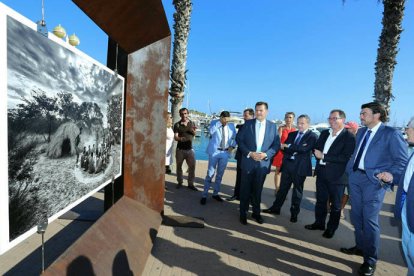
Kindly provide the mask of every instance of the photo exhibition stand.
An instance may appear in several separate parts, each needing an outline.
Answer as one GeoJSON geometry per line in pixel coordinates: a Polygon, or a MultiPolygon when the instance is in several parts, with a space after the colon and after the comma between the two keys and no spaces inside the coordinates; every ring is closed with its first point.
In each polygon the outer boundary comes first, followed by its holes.
{"type": "Polygon", "coordinates": [[[105,206],[110,207],[112,192],[118,200],[96,223],[49,267],[45,270],[44,275],[60,275],[75,271],[79,276],[92,273],[96,275],[106,275],[111,273],[119,275],[141,274],[153,244],[153,240],[161,223],[161,213],[163,209],[164,194],[165,150],[161,145],[165,145],[166,135],[166,124],[165,120],[167,109],[170,49],[171,38],[168,24],[161,0],[72,0],[110,37],[108,53],[108,66],[122,74],[122,70],[126,71],[125,122],[123,164],[123,176],[116,180],[114,190],[106,192],[105,206]],[[122,61],[122,52],[128,57],[122,61]],[[117,47],[123,51],[117,52],[117,47]],[[119,59],[113,59],[118,54],[119,59]]]}

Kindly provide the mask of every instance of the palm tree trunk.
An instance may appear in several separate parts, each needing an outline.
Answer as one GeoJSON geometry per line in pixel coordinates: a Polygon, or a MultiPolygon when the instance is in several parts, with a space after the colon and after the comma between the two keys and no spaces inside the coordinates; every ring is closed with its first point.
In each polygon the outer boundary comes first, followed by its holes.
{"type": "Polygon", "coordinates": [[[402,22],[404,14],[405,0],[383,0],[384,9],[382,23],[383,27],[381,35],[379,39],[379,45],[377,55],[377,60],[375,64],[375,82],[374,97],[375,101],[383,104],[389,115],[390,106],[390,102],[394,97],[392,94],[392,83],[394,70],[397,63],[396,58],[398,51],[398,44],[400,39],[400,35],[402,31],[402,22]]]}
{"type": "Polygon", "coordinates": [[[173,57],[172,61],[170,78],[171,82],[171,85],[169,93],[171,97],[171,111],[174,123],[179,120],[179,116],[178,112],[182,105],[186,79],[187,45],[190,28],[190,20],[192,8],[192,0],[173,0],[173,4],[175,7],[176,11],[173,16],[174,18],[174,27],[173,57]]]}

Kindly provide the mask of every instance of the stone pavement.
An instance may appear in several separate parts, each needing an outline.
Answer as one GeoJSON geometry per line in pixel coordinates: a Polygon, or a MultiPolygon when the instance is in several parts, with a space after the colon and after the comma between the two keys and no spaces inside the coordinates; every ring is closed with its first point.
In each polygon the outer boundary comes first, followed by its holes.
{"type": "MultiPolygon", "coordinates": [[[[301,209],[297,223],[290,223],[290,192],[279,216],[263,214],[266,223],[261,225],[250,219],[247,226],[239,224],[238,201],[228,202],[219,202],[209,197],[205,206],[200,205],[201,190],[207,167],[207,161],[197,161],[196,184],[200,191],[196,192],[187,189],[185,185],[180,189],[175,188],[175,175],[166,175],[165,215],[181,215],[205,218],[205,228],[186,228],[161,226],[154,247],[145,267],[144,275],[353,275],[358,275],[357,271],[362,261],[362,257],[345,255],[339,251],[339,247],[350,247],[354,245],[353,228],[349,219],[349,204],[345,212],[346,219],[342,220],[338,230],[332,239],[322,238],[322,230],[311,231],[304,229],[304,225],[314,223],[315,185],[315,178],[307,178],[301,209]]],[[[381,247],[375,275],[406,275],[407,271],[400,248],[400,231],[393,219],[392,211],[395,193],[387,193],[380,216],[381,232],[381,247]]],[[[222,181],[221,196],[227,197],[232,195],[236,171],[234,162],[229,164],[222,181]]],[[[273,173],[266,178],[262,199],[262,208],[270,206],[274,199],[273,173]]]]}
{"type": "MultiPolygon", "coordinates": [[[[362,257],[346,255],[338,251],[340,247],[349,247],[354,245],[353,228],[349,221],[349,206],[347,206],[346,219],[341,221],[340,227],[333,238],[329,240],[322,237],[322,231],[310,231],[304,229],[304,225],[314,222],[315,179],[310,177],[306,180],[301,212],[297,223],[289,222],[290,193],[282,209],[281,215],[276,217],[271,215],[263,214],[266,223],[260,225],[248,218],[248,226],[239,224],[238,201],[228,202],[218,202],[209,197],[205,206],[200,205],[201,190],[207,167],[207,161],[197,161],[196,182],[199,192],[192,191],[183,186],[180,190],[175,188],[175,175],[166,175],[165,214],[201,217],[205,219],[205,228],[186,228],[161,226],[153,249],[144,269],[144,275],[348,275],[357,274],[358,268],[362,262],[362,257]]],[[[103,193],[99,192],[75,208],[86,220],[74,220],[58,219],[49,225],[45,235],[46,241],[46,268],[93,224],[93,219],[102,214],[103,206],[103,193]]],[[[388,193],[385,199],[380,218],[381,228],[381,247],[376,275],[406,275],[407,271],[400,248],[400,230],[392,218],[392,211],[395,193],[388,193]]],[[[36,233],[4,254],[0,256],[0,275],[39,275],[41,271],[41,256],[40,245],[41,237],[36,233]]],[[[221,192],[223,197],[232,196],[235,176],[235,164],[230,162],[223,179],[221,192]]],[[[266,208],[274,201],[273,173],[267,177],[262,197],[262,207],[266,208]]]]}

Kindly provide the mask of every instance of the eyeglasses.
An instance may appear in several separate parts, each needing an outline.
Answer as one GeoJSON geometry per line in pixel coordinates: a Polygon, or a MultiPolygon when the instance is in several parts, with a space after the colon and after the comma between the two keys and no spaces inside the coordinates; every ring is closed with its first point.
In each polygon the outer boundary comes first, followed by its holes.
{"type": "Polygon", "coordinates": [[[335,121],[339,119],[343,119],[340,117],[330,117],[326,119],[329,121],[335,121]]]}

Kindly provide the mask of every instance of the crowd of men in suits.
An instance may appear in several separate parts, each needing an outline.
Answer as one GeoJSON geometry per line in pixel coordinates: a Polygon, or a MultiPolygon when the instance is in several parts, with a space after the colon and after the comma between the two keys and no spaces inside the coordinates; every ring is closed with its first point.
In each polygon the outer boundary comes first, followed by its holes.
{"type": "MultiPolygon", "coordinates": [[[[329,239],[333,237],[339,225],[341,213],[341,204],[345,186],[348,185],[351,202],[351,221],[354,225],[355,245],[349,248],[341,248],[342,253],[363,256],[364,261],[359,270],[360,275],[373,275],[376,267],[380,237],[379,214],[386,191],[391,189],[395,185],[399,185],[396,202],[396,216],[403,219],[403,247],[408,266],[409,275],[414,275],[414,183],[414,163],[412,155],[408,159],[407,144],[400,131],[384,124],[387,120],[387,113],[383,106],[375,101],[361,106],[360,118],[362,126],[356,136],[345,128],[346,114],[338,108],[331,111],[328,119],[330,128],[321,132],[319,137],[309,129],[310,119],[308,115],[300,115],[297,120],[297,130],[288,134],[287,140],[281,143],[275,123],[267,120],[268,106],[267,102],[256,102],[254,113],[252,109],[244,110],[245,123],[236,134],[233,124],[229,124],[229,112],[223,111],[218,120],[213,120],[210,125],[210,139],[207,151],[209,157],[208,168],[200,203],[206,205],[210,185],[214,187],[212,198],[218,201],[223,201],[219,194],[221,181],[231,152],[237,145],[237,174],[234,194],[229,200],[240,199],[240,224],[247,225],[249,205],[253,206],[251,218],[261,225],[264,221],[261,212],[279,215],[289,190],[293,184],[291,205],[290,210],[292,223],[296,223],[302,198],[304,182],[307,176],[312,176],[312,154],[317,161],[314,173],[316,180],[315,222],[304,227],[309,230],[324,230],[322,236],[329,239]],[[275,200],[269,209],[260,210],[261,196],[265,179],[270,172],[273,157],[280,150],[284,151],[280,188],[277,192],[275,200]],[[328,212],[330,219],[326,223],[328,212]],[[214,185],[212,180],[215,175],[214,185]]],[[[409,135],[408,141],[414,142],[414,117],[409,123],[406,130],[409,135]]]]}

